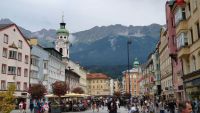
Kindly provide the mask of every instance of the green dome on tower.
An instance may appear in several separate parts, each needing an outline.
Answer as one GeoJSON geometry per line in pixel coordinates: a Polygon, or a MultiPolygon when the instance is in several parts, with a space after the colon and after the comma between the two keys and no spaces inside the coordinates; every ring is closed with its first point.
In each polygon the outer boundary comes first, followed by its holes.
{"type": "Polygon", "coordinates": [[[69,32],[65,27],[66,23],[64,23],[64,20],[62,15],[62,22],[60,24],[60,29],[57,30],[56,34],[58,35],[59,34],[67,36],[69,36],[69,32]]]}
{"type": "Polygon", "coordinates": [[[135,58],[133,64],[133,68],[137,68],[139,65],[140,64],[137,58],[135,58]]]}

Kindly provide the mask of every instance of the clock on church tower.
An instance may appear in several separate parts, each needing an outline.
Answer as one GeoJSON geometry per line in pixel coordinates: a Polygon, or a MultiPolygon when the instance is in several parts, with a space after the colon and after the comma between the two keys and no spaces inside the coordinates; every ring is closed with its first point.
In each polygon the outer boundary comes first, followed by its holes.
{"type": "Polygon", "coordinates": [[[61,53],[63,58],[69,58],[69,47],[70,43],[68,38],[69,36],[69,31],[65,28],[66,22],[65,24],[62,16],[62,22],[60,23],[60,27],[57,31],[56,33],[57,37],[55,43],[55,49],[61,53]]]}

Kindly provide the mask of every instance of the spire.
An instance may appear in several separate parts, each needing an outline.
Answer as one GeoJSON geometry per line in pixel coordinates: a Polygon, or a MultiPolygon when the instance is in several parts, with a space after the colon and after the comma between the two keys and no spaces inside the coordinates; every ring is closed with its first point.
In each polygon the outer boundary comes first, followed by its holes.
{"type": "Polygon", "coordinates": [[[64,23],[64,12],[62,12],[62,23],[64,23]]]}
{"type": "Polygon", "coordinates": [[[66,22],[65,24],[64,19],[64,12],[62,15],[62,20],[60,24],[60,29],[65,29],[66,22]]]}

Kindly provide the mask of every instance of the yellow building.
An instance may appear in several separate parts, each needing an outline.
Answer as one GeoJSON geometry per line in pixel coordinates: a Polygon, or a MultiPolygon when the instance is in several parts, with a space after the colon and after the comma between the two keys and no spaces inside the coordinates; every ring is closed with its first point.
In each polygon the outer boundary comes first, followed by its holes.
{"type": "Polygon", "coordinates": [[[87,82],[88,94],[90,95],[97,96],[110,95],[110,79],[107,75],[100,73],[90,73],[92,74],[87,74],[87,82]]]}
{"type": "Polygon", "coordinates": [[[178,56],[182,61],[183,67],[183,76],[184,84],[186,91],[187,97],[192,98],[196,97],[200,98],[199,96],[200,94],[200,68],[200,24],[199,26],[200,20],[200,0],[185,0],[185,4],[175,4],[173,7],[175,18],[176,36],[178,52],[178,56]]]}
{"type": "Polygon", "coordinates": [[[133,68],[128,71],[128,70],[127,70],[123,72],[123,76],[122,80],[123,78],[123,84],[122,82],[124,91],[123,93],[127,93],[131,92],[131,96],[139,96],[140,94],[140,86],[138,81],[140,77],[139,78],[140,74],[140,71],[139,62],[136,58],[133,63],[133,68]],[[130,85],[129,83],[130,81],[130,85]]]}
{"type": "Polygon", "coordinates": [[[166,28],[162,27],[164,28],[161,28],[160,35],[160,43],[159,48],[160,64],[161,80],[161,87],[163,91],[162,94],[163,97],[167,99],[175,97],[174,96],[174,94],[172,80],[173,82],[172,77],[172,70],[171,59],[169,55],[168,39],[166,34],[167,32],[166,33],[166,28]]]}

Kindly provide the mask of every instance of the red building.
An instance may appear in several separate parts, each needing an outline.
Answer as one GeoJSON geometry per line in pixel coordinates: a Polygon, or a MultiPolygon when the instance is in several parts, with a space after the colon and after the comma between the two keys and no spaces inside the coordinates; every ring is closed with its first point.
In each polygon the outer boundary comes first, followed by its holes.
{"type": "Polygon", "coordinates": [[[168,44],[169,50],[169,54],[171,58],[172,67],[172,71],[174,92],[175,97],[179,100],[185,98],[184,94],[185,95],[183,87],[183,83],[182,76],[183,76],[182,69],[182,64],[180,60],[179,58],[178,60],[177,53],[176,36],[176,29],[175,18],[175,14],[174,7],[178,6],[176,5],[181,5],[183,4],[183,0],[178,0],[176,1],[167,1],[166,4],[165,9],[166,7],[166,18],[167,32],[168,44]]]}

